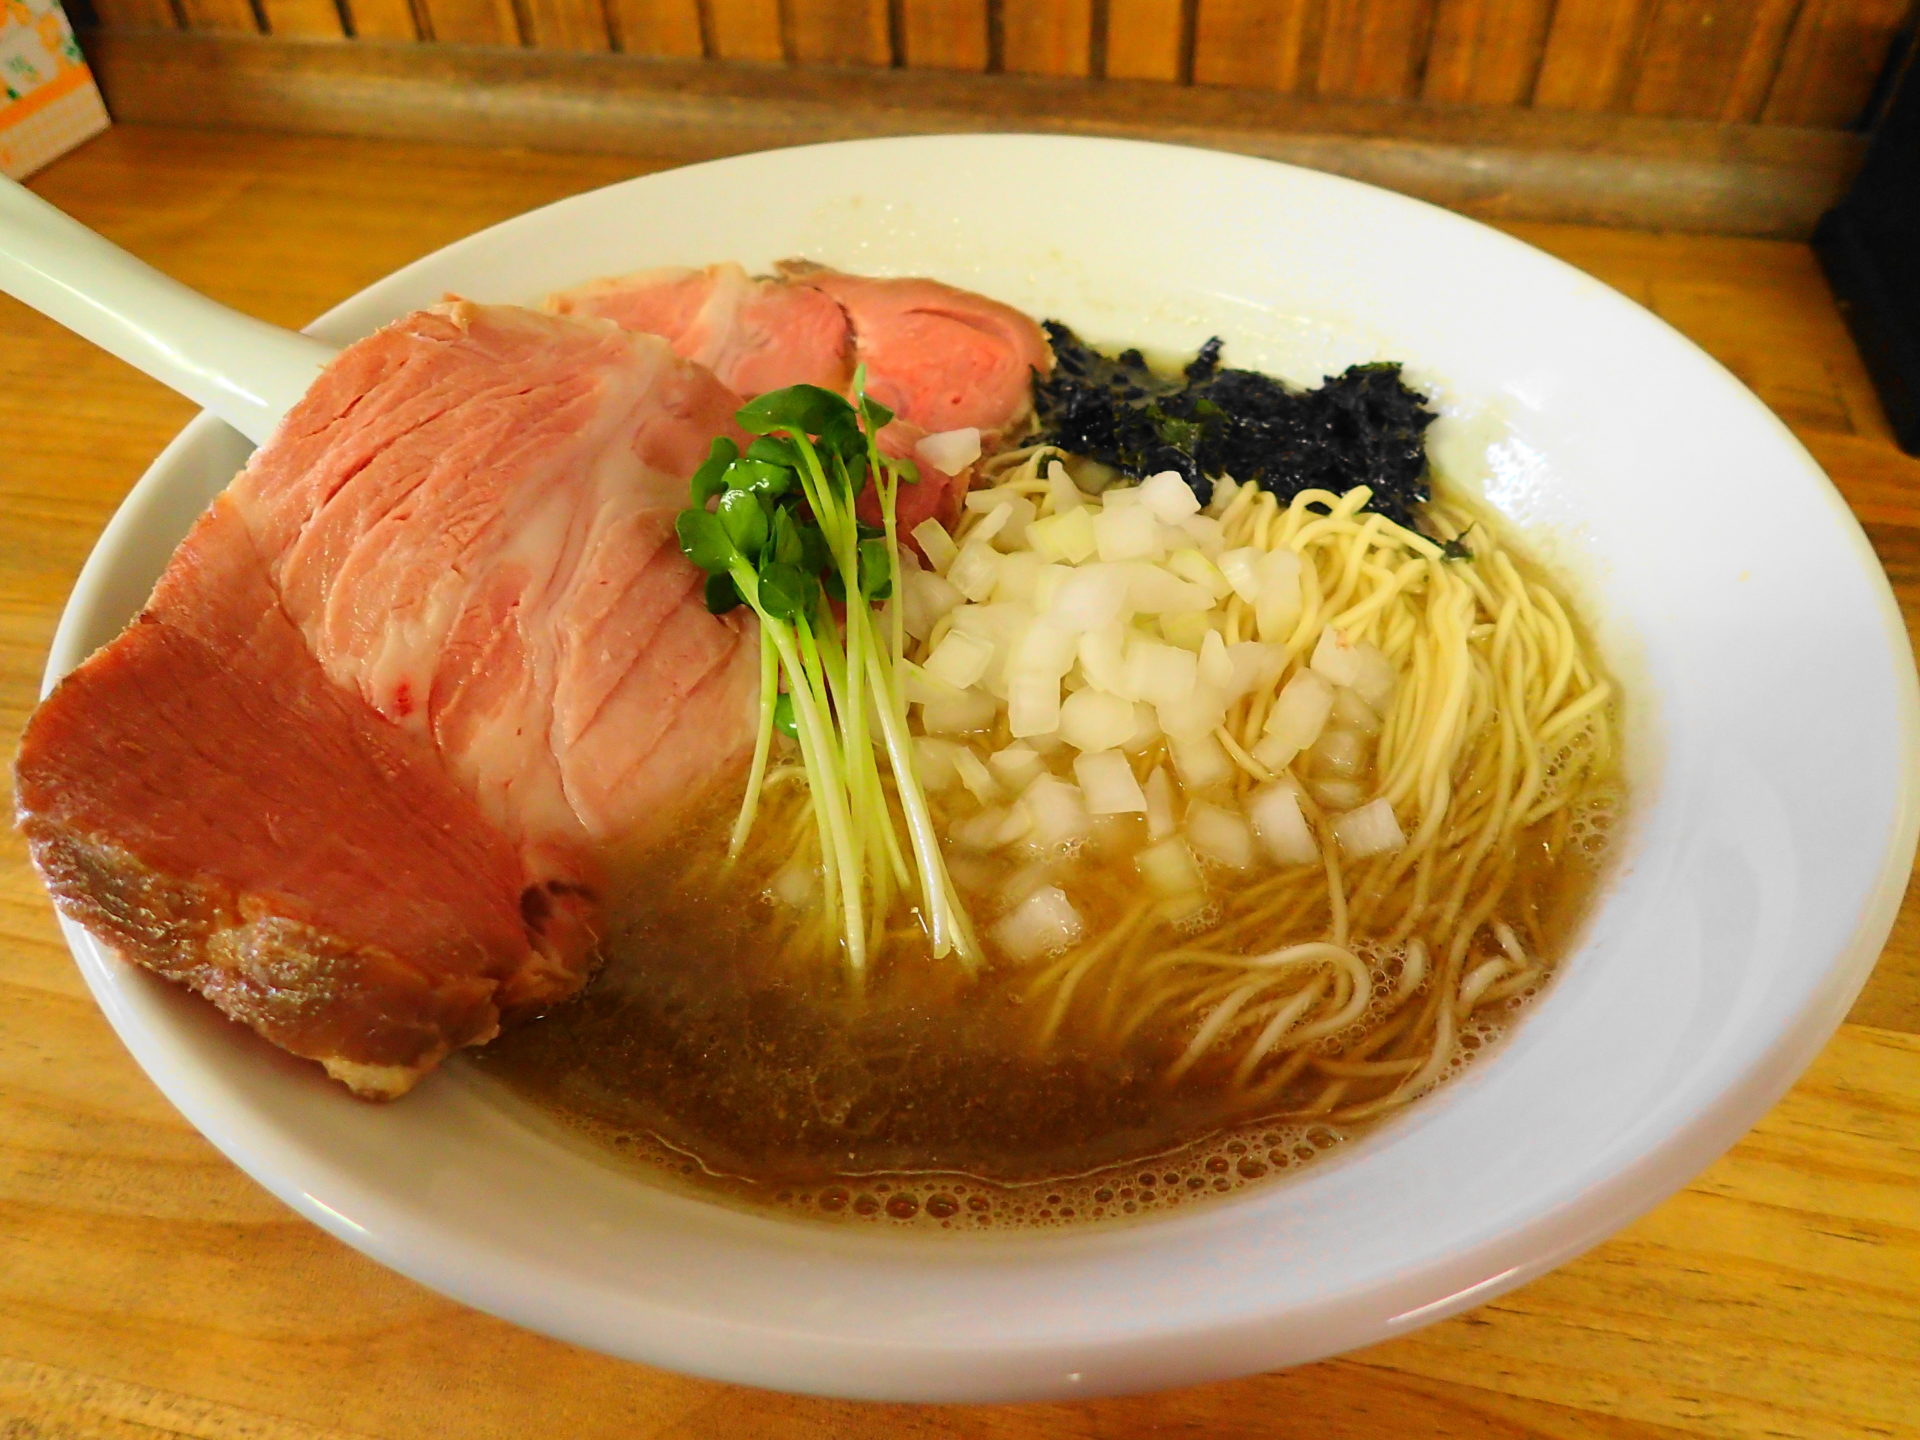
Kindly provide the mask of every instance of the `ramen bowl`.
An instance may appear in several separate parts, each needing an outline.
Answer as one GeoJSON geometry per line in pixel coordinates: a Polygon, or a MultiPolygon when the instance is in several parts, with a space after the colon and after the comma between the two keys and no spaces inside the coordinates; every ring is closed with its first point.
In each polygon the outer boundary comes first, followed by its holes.
{"type": "MultiPolygon", "coordinates": [[[[375,284],[310,327],[342,344],[450,291],[484,301],[532,301],[553,288],[649,265],[806,256],[855,271],[933,275],[1070,323],[1088,337],[1173,352],[1221,334],[1230,362],[1310,383],[1356,360],[1399,359],[1440,410],[1434,452],[1450,483],[1485,500],[1576,594],[1626,698],[1630,799],[1615,870],[1572,956],[1504,1042],[1430,1097],[1299,1173],[1144,1221],[1025,1232],[947,1233],[756,1214],[655,1182],[558,1139],[474,1069],[455,1064],[397,1105],[368,1107],[69,926],[68,939],[100,1004],[154,1082],[215,1145],[290,1206],[366,1254],[458,1300],[561,1338],[658,1366],[781,1389],[892,1399],[1010,1401],[1150,1389],[1281,1367],[1395,1336],[1490,1298],[1578,1253],[1660,1201],[1734,1142],[1790,1086],[1840,1020],[1885,940],[1915,848],[1916,687],[1903,629],[1876,559],[1834,489],[1784,427],[1723,369],[1658,320],[1588,277],[1492,230],[1388,192],[1276,164],[1170,147],[1058,137],[945,137],[849,143],[749,156],[639,179],[560,203],[470,237],[375,284]]],[[[163,452],[110,525],[76,587],[49,660],[51,682],[127,622],[198,511],[246,459],[246,441],[202,415],[163,452]]]]}

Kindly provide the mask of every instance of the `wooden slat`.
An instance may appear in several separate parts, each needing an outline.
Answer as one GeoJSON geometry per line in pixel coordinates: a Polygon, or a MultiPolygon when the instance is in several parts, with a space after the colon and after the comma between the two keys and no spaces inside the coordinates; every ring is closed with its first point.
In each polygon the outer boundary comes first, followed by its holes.
{"type": "Polygon", "coordinates": [[[1187,7],[1179,0],[1108,0],[1105,59],[1105,75],[1114,78],[1171,81],[1182,79],[1187,7]]]}
{"type": "Polygon", "coordinates": [[[1080,76],[1089,74],[1092,49],[1092,0],[1001,0],[1002,69],[1013,74],[1080,76]]]}
{"type": "Polygon", "coordinates": [[[1028,130],[1167,139],[1332,170],[1490,217],[1638,224],[1676,230],[1803,236],[1844,190],[1863,145],[1849,134],[1491,108],[1315,101],[1216,87],[918,71],[779,70],[698,62],[425,46],[304,46],[161,33],[101,31],[94,37],[94,57],[109,103],[123,120],[435,139],[689,160],[799,143],[874,135],[1028,130]]]}
{"type": "Polygon", "coordinates": [[[888,0],[788,0],[788,17],[794,61],[804,64],[845,65],[849,64],[888,65],[891,59],[888,0]]]}
{"type": "Polygon", "coordinates": [[[245,35],[259,33],[258,19],[248,0],[180,0],[187,29],[212,34],[245,35]]]}
{"type": "Polygon", "coordinates": [[[1316,79],[1316,93],[1329,97],[1383,100],[1410,99],[1418,93],[1420,70],[1432,29],[1433,0],[1326,0],[1316,79]]]}
{"type": "Polygon", "coordinates": [[[611,17],[616,30],[617,48],[628,54],[694,59],[703,56],[704,48],[697,0],[610,0],[611,17]]]}
{"type": "Polygon", "coordinates": [[[1657,0],[1637,62],[1626,108],[1637,114],[1744,121],[1757,118],[1780,61],[1798,0],[1657,0]]]}
{"type": "Polygon", "coordinates": [[[281,38],[341,39],[345,34],[341,13],[333,0],[261,0],[269,34],[281,38]]]}
{"type": "Polygon", "coordinates": [[[904,62],[911,68],[985,71],[990,57],[988,5],[985,0],[904,0],[900,7],[901,37],[904,62]]]}
{"type": "Polygon", "coordinates": [[[412,41],[420,38],[415,15],[410,0],[342,0],[356,38],[387,41],[412,41]]]}
{"type": "Polygon", "coordinates": [[[715,59],[768,63],[781,63],[786,57],[779,0],[707,0],[710,33],[715,59]]]}
{"type": "Polygon", "coordinates": [[[1760,115],[1764,121],[1779,124],[1840,127],[1858,124],[1894,41],[1913,8],[1910,0],[1806,0],[1788,41],[1779,71],[1760,115]]]}
{"type": "Polygon", "coordinates": [[[1319,14],[1315,0],[1199,0],[1196,20],[1193,66],[1196,83],[1259,87],[1293,94],[1300,89],[1305,68],[1303,45],[1309,19],[1319,14]]]}
{"type": "Polygon", "coordinates": [[[1651,0],[1559,0],[1554,9],[1532,98],[1537,108],[1586,112],[1605,112],[1619,109],[1632,82],[1634,61],[1646,29],[1651,0]]]}
{"type": "Polygon", "coordinates": [[[430,40],[445,44],[494,46],[511,46],[521,44],[520,25],[511,0],[421,0],[422,12],[426,20],[430,40]]]}
{"type": "Polygon", "coordinates": [[[145,29],[149,28],[178,29],[178,19],[169,0],[91,0],[99,24],[112,27],[145,29]]]}
{"type": "Polygon", "coordinates": [[[594,53],[610,51],[613,47],[606,12],[600,0],[524,0],[530,45],[544,50],[594,53]]]}
{"type": "Polygon", "coordinates": [[[1438,0],[1423,83],[1423,97],[1436,102],[1505,105],[1522,105],[1530,99],[1542,60],[1554,0],[1438,0]]]}

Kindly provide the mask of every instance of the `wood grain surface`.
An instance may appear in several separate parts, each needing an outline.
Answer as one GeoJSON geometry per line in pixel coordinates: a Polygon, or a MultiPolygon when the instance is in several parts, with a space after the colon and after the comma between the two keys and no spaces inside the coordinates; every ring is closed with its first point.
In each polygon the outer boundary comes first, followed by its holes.
{"type": "MultiPolygon", "coordinates": [[[[148,1084],[85,993],[17,836],[0,835],[0,1435],[9,1440],[722,1440],[753,1436],[1096,1440],[1143,1436],[1366,1440],[1435,1436],[1625,1440],[1727,1437],[1822,1440],[1920,1435],[1920,912],[1910,899],[1872,981],[1813,1069],[1758,1127],[1686,1189],[1600,1248],[1496,1302],[1389,1344],[1296,1371],[1159,1395],[1072,1405],[966,1408],[861,1405],[774,1395],[648,1370],[539,1337],[445,1301],[371,1263],[286,1211],[191,1131],[148,1084]]],[[[37,190],[184,282],[269,320],[295,325],[399,265],[494,220],[637,171],[630,159],[122,126],[42,174],[37,190]]],[[[1920,462],[1898,454],[1808,251],[1797,244],[1518,224],[1510,228],[1653,308],[1728,364],[1810,444],[1865,524],[1920,635],[1920,462]]],[[[111,509],[192,408],[10,301],[0,301],[0,416],[9,450],[0,472],[0,732],[8,756],[33,702],[56,614],[111,509]]]]}

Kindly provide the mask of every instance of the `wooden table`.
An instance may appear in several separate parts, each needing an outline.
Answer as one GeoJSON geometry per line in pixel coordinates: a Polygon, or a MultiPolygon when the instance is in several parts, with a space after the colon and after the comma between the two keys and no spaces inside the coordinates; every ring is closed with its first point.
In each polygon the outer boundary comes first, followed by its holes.
{"type": "MultiPolygon", "coordinates": [[[[653,1371],[544,1339],[448,1302],[378,1267],[285,1210],[185,1126],[125,1053],[85,992],[16,835],[0,836],[0,1436],[7,1440],[301,1440],[504,1437],[963,1436],[967,1437],[1920,1436],[1920,905],[1908,903],[1881,964],[1844,1026],[1789,1098],[1692,1186],[1589,1255],[1493,1303],[1405,1339],[1292,1372],[1154,1396],[1079,1404],[976,1408],[874,1406],[780,1396],[653,1371]]],[[[634,173],[633,162],[371,142],[121,128],[56,165],[35,183],[48,198],[187,283],[266,319],[295,325],[405,261],[518,211],[634,173]]],[[[1514,232],[1592,272],[1678,325],[1740,374],[1814,449],[1864,522],[1920,634],[1920,463],[1898,453],[1808,250],[1798,244],[1519,225],[1514,232]]],[[[9,300],[0,303],[0,729],[10,750],[33,703],[48,641],[72,580],[115,503],[192,408],[9,300]]]]}

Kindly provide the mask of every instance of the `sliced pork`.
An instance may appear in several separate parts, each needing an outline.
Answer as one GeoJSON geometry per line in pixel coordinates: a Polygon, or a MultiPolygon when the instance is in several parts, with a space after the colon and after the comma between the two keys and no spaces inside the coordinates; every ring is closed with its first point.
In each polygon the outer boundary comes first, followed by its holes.
{"type": "Polygon", "coordinates": [[[562,1000],[585,980],[601,915],[606,853],[661,841],[691,800],[730,774],[751,741],[756,669],[750,629],[710,615],[671,531],[690,474],[715,434],[729,433],[737,397],[662,341],[599,323],[459,303],[410,316],[343,352],[181,546],[141,616],[58,687],[31,719],[16,765],[21,826],[60,906],[124,955],[196,988],[232,1016],[370,1097],[399,1095],[452,1049],[489,1039],[504,1018],[562,1000]]]}
{"type": "MultiPolygon", "coordinates": [[[[559,313],[591,315],[667,339],[679,355],[711,366],[722,381],[745,398],[801,382],[846,392],[858,366],[865,366],[868,391],[897,414],[880,439],[889,454],[914,459],[917,442],[929,434],[971,427],[980,430],[987,455],[1018,434],[1031,416],[1031,376],[1051,372],[1051,354],[1039,327],[1023,313],[983,296],[930,280],[864,277],[790,260],[772,277],[752,278],[737,264],[649,271],[602,281],[550,296],[547,306],[559,313]]],[[[918,460],[921,481],[899,491],[899,514],[904,530],[929,517],[952,521],[972,471],[949,474],[918,460]]]]}

